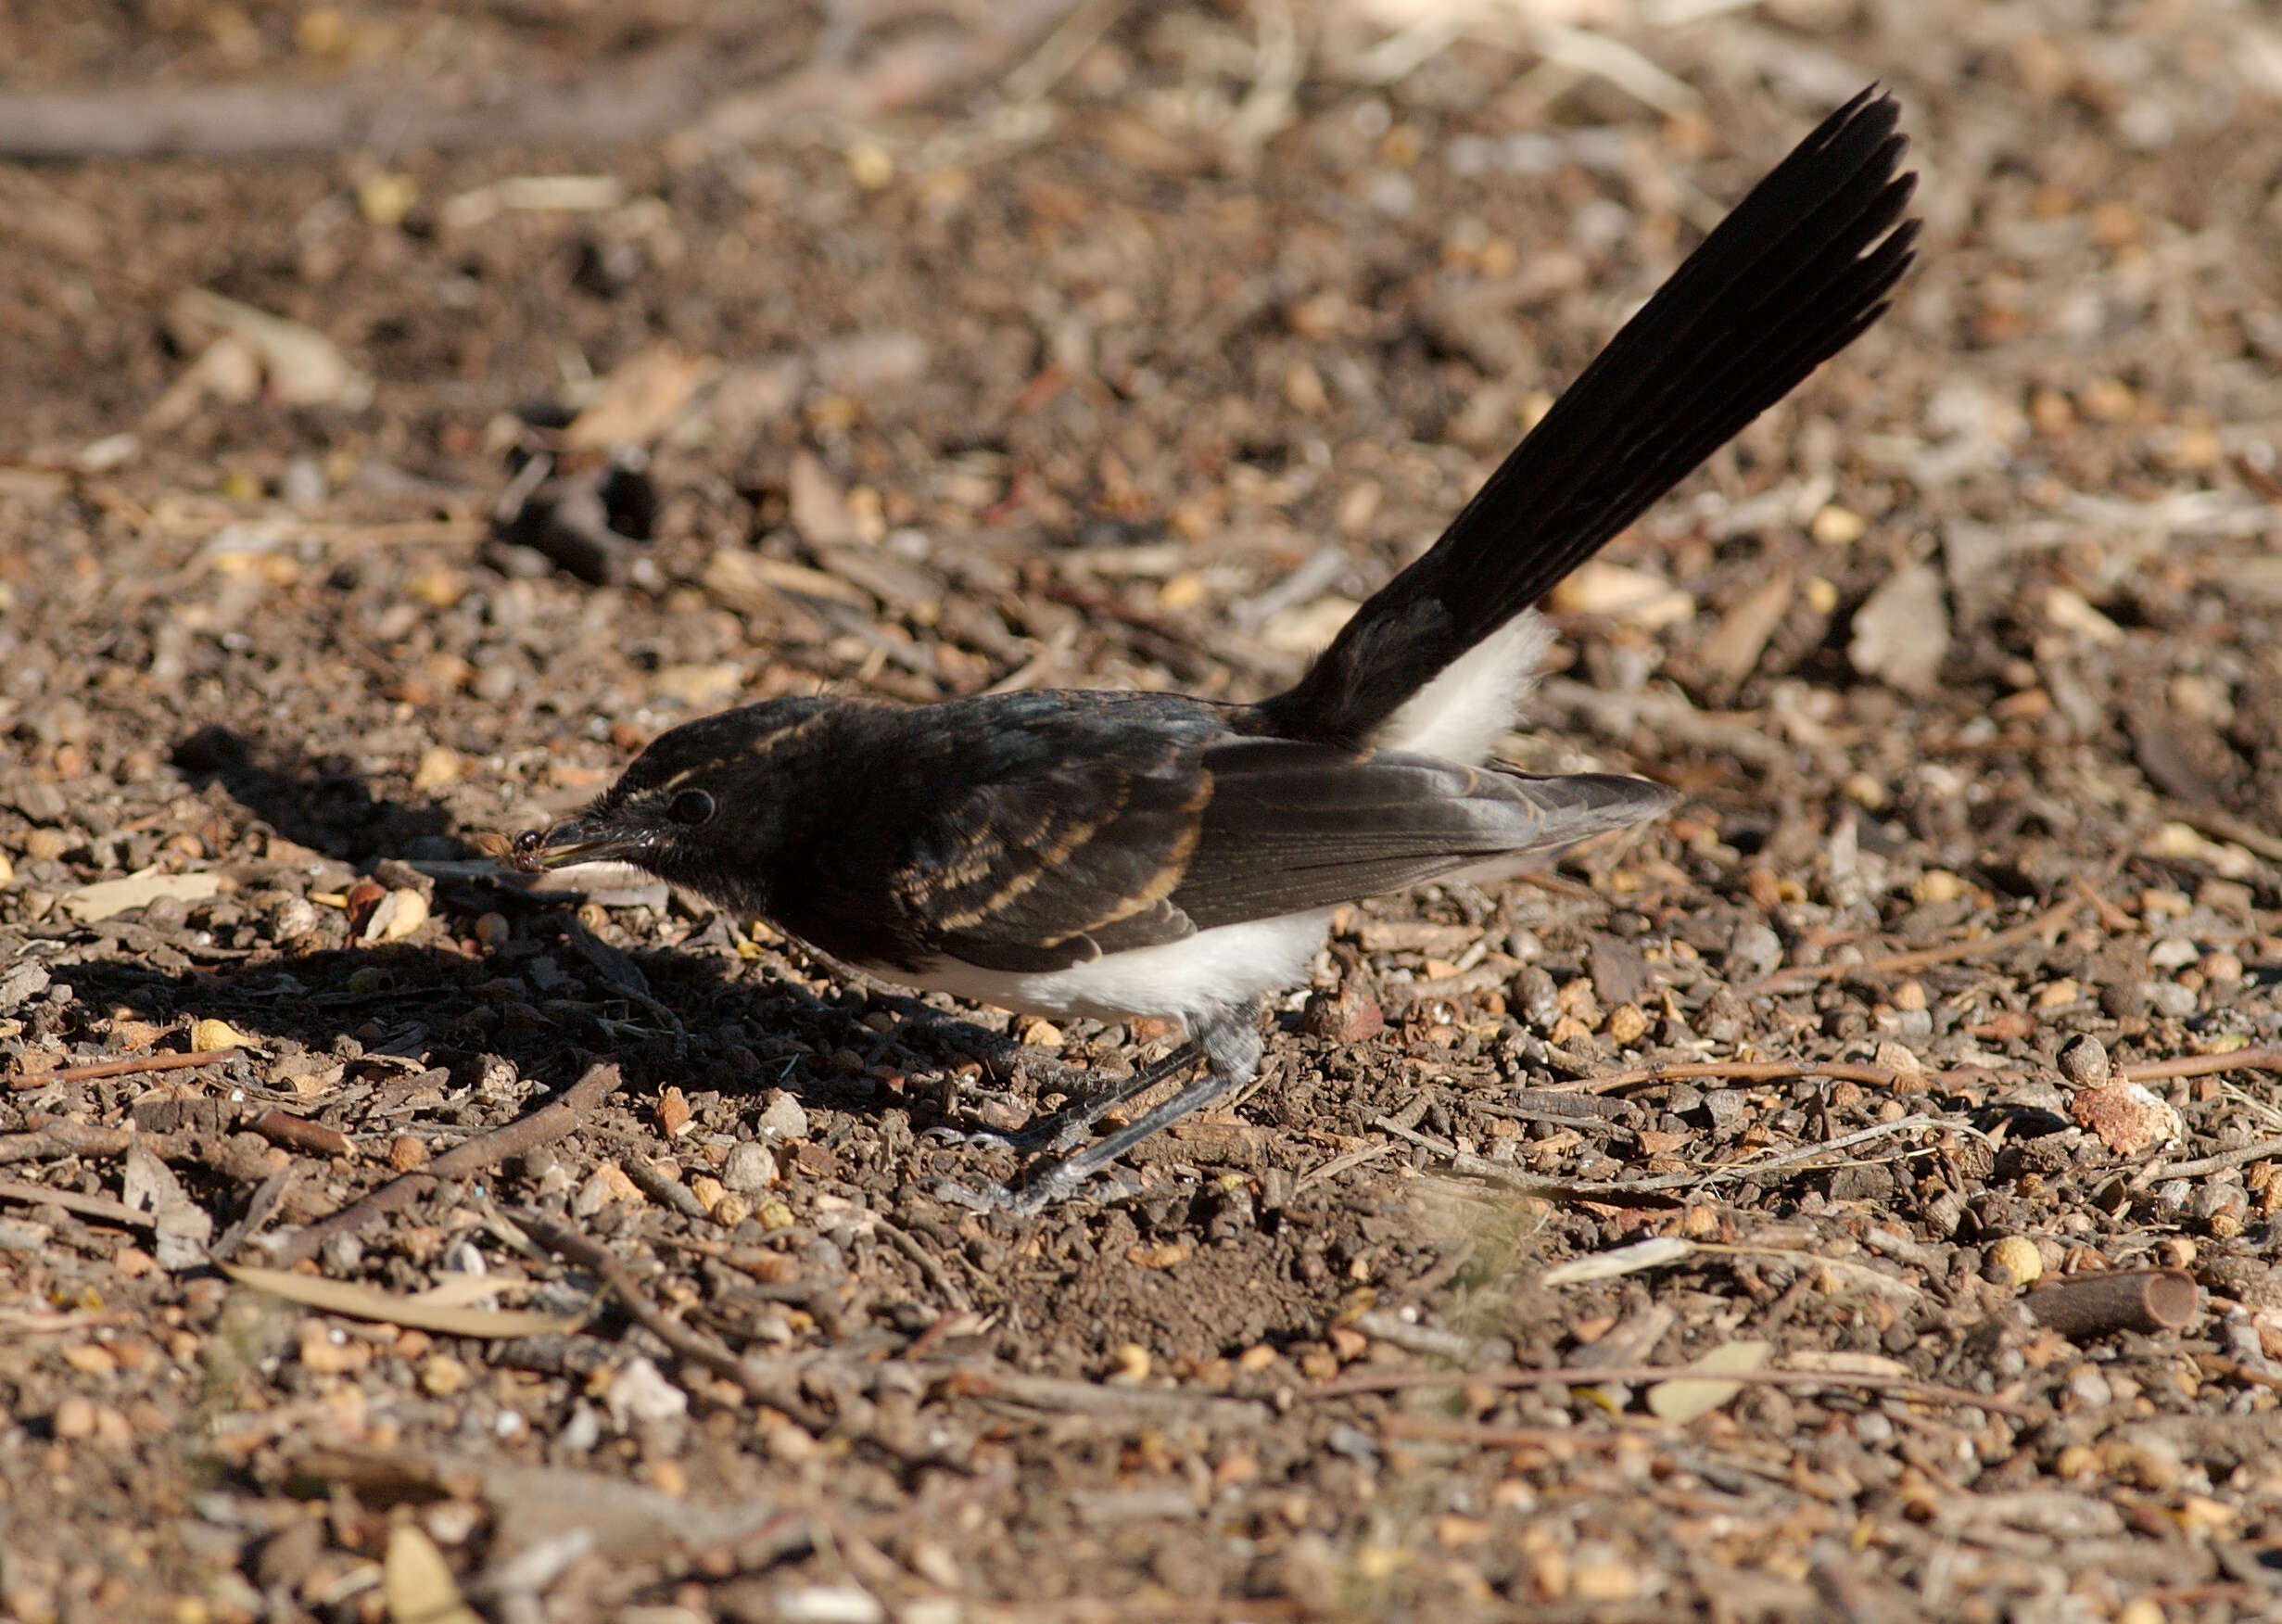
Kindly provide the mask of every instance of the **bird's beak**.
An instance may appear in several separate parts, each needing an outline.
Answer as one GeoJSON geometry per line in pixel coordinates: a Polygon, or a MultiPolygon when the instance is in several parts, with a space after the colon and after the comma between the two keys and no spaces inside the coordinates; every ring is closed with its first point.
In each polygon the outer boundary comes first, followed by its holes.
{"type": "Polygon", "coordinates": [[[574,818],[543,830],[527,830],[515,838],[509,861],[513,868],[528,872],[552,870],[586,863],[612,860],[633,860],[642,843],[639,837],[612,830],[594,820],[574,818]]]}

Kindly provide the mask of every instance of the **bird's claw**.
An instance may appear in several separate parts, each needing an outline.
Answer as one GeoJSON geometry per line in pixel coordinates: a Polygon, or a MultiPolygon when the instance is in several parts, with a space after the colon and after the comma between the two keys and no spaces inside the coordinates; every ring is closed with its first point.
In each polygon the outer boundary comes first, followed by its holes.
{"type": "Polygon", "coordinates": [[[1017,1139],[991,1130],[964,1130],[945,1124],[936,1124],[921,1131],[918,1137],[935,1140],[949,1145],[987,1148],[1022,1148],[1017,1139]]]}
{"type": "Polygon", "coordinates": [[[1074,1179],[1059,1176],[1059,1169],[1050,1167],[1021,1187],[994,1183],[975,1187],[945,1180],[934,1183],[931,1192],[944,1203],[980,1212],[999,1212],[1016,1217],[1034,1217],[1049,1207],[1082,1193],[1102,1204],[1141,1194],[1141,1186],[1123,1181],[1103,1178],[1097,1182],[1083,1175],[1074,1179]]]}

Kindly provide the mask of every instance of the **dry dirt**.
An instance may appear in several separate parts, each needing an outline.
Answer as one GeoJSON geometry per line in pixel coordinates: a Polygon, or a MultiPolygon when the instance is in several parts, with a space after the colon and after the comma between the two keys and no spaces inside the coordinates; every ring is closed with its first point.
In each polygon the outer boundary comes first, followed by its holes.
{"type": "Polygon", "coordinates": [[[1530,46],[1511,8],[1388,37],[1350,3],[1093,5],[897,108],[895,48],[992,12],[710,4],[49,4],[0,12],[0,126],[115,130],[202,85],[271,88],[193,145],[337,95],[385,109],[350,148],[25,160],[0,177],[0,1616],[34,1621],[450,1618],[455,1591],[496,1620],[1540,1618],[2241,1620],[2282,1613],[2282,1005],[2281,28],[2232,6],[1791,0],[1655,28],[1612,4],[1530,46]],[[512,883],[475,843],[578,804],[658,730],[704,709],[825,684],[920,701],[1010,683],[1142,685],[1259,696],[1419,545],[1718,212],[1827,108],[1874,77],[1897,89],[1923,175],[1924,255],[1893,314],[1555,596],[1565,652],[1515,757],[1648,772],[1686,793],[1669,820],[1495,894],[1454,886],[1355,907],[1278,1023],[1249,1099],[1147,1148],[1138,1199],[978,1219],[931,1192],[1014,1166],[967,1137],[1136,1062],[1160,1033],[1031,1025],[850,984],[766,932],[626,876],[590,894],[512,883]],[[664,75],[612,122],[518,120],[519,96],[621,70],[664,75]],[[847,95],[749,128],[716,113],[822,64],[847,95]],[[1739,1389],[1601,1377],[1714,1359],[1739,1389]]]}

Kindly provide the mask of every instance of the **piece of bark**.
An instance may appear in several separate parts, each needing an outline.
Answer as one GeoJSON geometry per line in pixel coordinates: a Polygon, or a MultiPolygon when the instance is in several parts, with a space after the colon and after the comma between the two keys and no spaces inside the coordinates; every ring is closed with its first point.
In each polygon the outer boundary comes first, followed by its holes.
{"type": "Polygon", "coordinates": [[[2169,1268],[2082,1275],[2028,1294],[2022,1301],[2038,1322],[2078,1342],[2121,1329],[2150,1333],[2181,1328],[2193,1318],[2199,1300],[2197,1284],[2187,1273],[2169,1268]]]}

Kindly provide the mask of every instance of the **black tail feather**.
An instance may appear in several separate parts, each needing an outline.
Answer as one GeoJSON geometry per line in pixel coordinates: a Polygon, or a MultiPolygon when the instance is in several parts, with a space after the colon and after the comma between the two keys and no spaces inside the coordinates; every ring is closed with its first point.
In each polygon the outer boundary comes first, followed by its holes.
{"type": "Polygon", "coordinates": [[[1916,177],[1896,171],[1904,147],[1895,101],[1872,86],[1832,115],[1741,202],[1594,360],[1468,503],[1434,547],[1366,603],[1297,686],[1257,707],[1262,731],[1357,744],[1447,665],[1543,594],[1733,436],[1878,319],[1912,259],[1918,222],[1902,220],[1916,177]]]}

